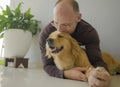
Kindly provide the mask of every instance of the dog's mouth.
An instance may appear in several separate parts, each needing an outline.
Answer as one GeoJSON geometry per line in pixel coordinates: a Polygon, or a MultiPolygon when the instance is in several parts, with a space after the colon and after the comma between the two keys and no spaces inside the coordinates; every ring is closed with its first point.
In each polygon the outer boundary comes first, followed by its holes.
{"type": "Polygon", "coordinates": [[[53,54],[54,53],[58,53],[63,50],[64,47],[62,45],[61,47],[49,46],[53,54]]]}

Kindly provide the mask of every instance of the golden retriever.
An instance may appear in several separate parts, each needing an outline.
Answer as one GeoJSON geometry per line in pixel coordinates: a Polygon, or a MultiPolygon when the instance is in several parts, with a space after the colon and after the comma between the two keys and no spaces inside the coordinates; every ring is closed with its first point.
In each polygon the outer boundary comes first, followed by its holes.
{"type": "MultiPolygon", "coordinates": [[[[53,58],[56,65],[58,69],[62,70],[66,70],[74,67],[93,67],[90,63],[87,56],[86,52],[80,47],[76,40],[72,38],[69,34],[57,31],[56,31],[52,33],[51,33],[46,41],[46,54],[48,57],[49,58],[53,58]]],[[[118,73],[120,73],[120,61],[116,60],[114,57],[107,53],[103,52],[102,51],[102,56],[104,61],[107,65],[111,75],[118,73]]]]}

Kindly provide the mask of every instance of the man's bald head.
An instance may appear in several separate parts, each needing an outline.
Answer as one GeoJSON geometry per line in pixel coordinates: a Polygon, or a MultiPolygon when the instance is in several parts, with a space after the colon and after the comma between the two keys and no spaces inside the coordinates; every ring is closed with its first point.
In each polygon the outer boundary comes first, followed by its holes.
{"type": "MultiPolygon", "coordinates": [[[[55,5],[56,6],[61,3],[63,2],[68,4],[72,7],[74,12],[77,13],[79,13],[79,7],[78,3],[74,0],[58,0],[55,5]]],[[[63,7],[64,7],[64,6],[63,5],[63,7]]]]}
{"type": "Polygon", "coordinates": [[[74,31],[76,27],[77,23],[81,21],[81,14],[79,12],[79,8],[77,2],[74,0],[58,0],[58,2],[56,4],[54,8],[53,14],[53,18],[54,24],[57,30],[62,31],[60,32],[65,32],[70,33],[74,32],[74,31]],[[63,27],[64,25],[64,29],[63,27]]]}

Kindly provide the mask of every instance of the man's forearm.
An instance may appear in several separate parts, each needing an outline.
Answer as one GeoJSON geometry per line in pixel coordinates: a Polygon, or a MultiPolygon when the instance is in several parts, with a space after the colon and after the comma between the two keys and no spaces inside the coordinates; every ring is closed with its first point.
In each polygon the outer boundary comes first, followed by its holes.
{"type": "Polygon", "coordinates": [[[63,71],[58,69],[55,65],[44,65],[44,70],[51,76],[58,77],[59,78],[63,78],[64,71],[63,73],[63,71]]]}

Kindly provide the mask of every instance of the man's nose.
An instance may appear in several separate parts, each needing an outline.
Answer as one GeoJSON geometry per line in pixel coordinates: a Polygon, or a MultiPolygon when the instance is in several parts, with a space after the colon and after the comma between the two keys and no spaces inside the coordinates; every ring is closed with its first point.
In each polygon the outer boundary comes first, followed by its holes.
{"type": "Polygon", "coordinates": [[[61,26],[57,26],[57,30],[61,32],[65,31],[64,30],[61,26]]]}

